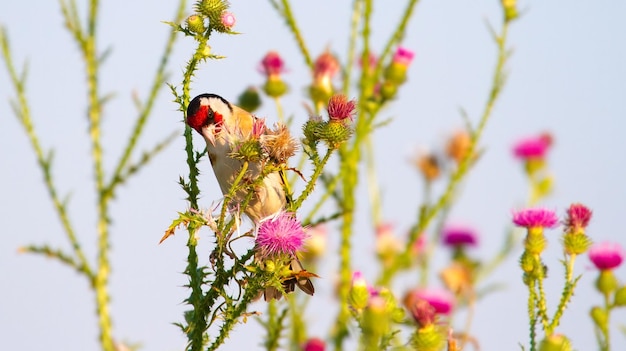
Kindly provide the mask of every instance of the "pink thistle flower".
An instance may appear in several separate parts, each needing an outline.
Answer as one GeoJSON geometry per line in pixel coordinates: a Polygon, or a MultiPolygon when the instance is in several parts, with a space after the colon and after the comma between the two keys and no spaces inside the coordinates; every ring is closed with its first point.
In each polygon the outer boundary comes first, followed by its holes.
{"type": "Polygon", "coordinates": [[[334,75],[338,72],[340,68],[339,63],[335,57],[327,50],[315,60],[314,65],[313,75],[316,81],[320,82],[323,85],[330,85],[330,81],[334,75]]]}
{"type": "Polygon", "coordinates": [[[261,62],[260,71],[265,74],[268,78],[273,77],[278,77],[281,73],[285,72],[285,65],[283,60],[279,53],[275,51],[269,51],[264,57],[261,62]]]}
{"type": "Polygon", "coordinates": [[[578,203],[573,203],[567,210],[565,225],[575,231],[583,229],[587,227],[592,216],[592,212],[589,208],[582,204],[578,203]]]}
{"type": "Polygon", "coordinates": [[[344,95],[340,94],[336,94],[331,97],[328,104],[327,110],[331,121],[343,121],[347,119],[351,121],[353,120],[356,109],[356,100],[350,100],[344,95]]]}
{"type": "Polygon", "coordinates": [[[466,246],[478,246],[478,235],[472,228],[464,226],[458,226],[447,225],[443,230],[442,240],[444,245],[453,247],[466,246]]]}
{"type": "Polygon", "coordinates": [[[454,306],[455,300],[454,296],[446,290],[440,289],[416,289],[412,294],[411,298],[419,300],[419,299],[427,301],[435,310],[439,314],[446,315],[450,314],[454,306]]]}
{"type": "Polygon", "coordinates": [[[550,210],[542,208],[530,208],[522,210],[513,212],[513,222],[516,226],[528,228],[535,228],[539,227],[544,228],[555,228],[558,224],[559,221],[555,211],[550,210]]]}
{"type": "Polygon", "coordinates": [[[352,288],[364,288],[368,287],[367,282],[362,273],[363,272],[358,271],[354,271],[352,275],[352,277],[351,284],[352,288]]]}
{"type": "Polygon", "coordinates": [[[548,133],[544,133],[538,136],[525,138],[519,141],[514,145],[513,150],[514,155],[518,158],[523,160],[530,159],[540,159],[544,158],[549,148],[552,144],[552,136],[548,133]]]}
{"type": "Polygon", "coordinates": [[[260,139],[260,138],[265,132],[266,128],[265,119],[263,118],[256,118],[253,123],[251,134],[251,137],[255,139],[260,139]]]}
{"type": "Polygon", "coordinates": [[[589,257],[592,262],[598,269],[603,270],[611,270],[620,266],[623,261],[624,257],[624,251],[620,244],[608,242],[604,242],[593,246],[589,251],[589,257]]]}
{"type": "Polygon", "coordinates": [[[303,351],[324,351],[325,349],[325,344],[323,340],[319,338],[312,338],[307,341],[303,347],[303,351]]]}
{"type": "Polygon", "coordinates": [[[412,316],[421,328],[423,328],[433,324],[436,318],[436,311],[434,307],[427,301],[422,299],[417,299],[413,305],[409,307],[412,316]]]}
{"type": "Polygon", "coordinates": [[[257,236],[255,241],[257,253],[263,258],[269,258],[284,255],[291,256],[295,256],[296,252],[301,250],[307,235],[300,222],[295,218],[294,214],[282,211],[274,215],[269,217],[261,221],[258,230],[257,236]]]}
{"type": "Polygon", "coordinates": [[[415,55],[414,52],[406,48],[402,47],[398,47],[393,57],[392,62],[407,67],[410,65],[415,55]]]}
{"type": "Polygon", "coordinates": [[[227,12],[226,11],[222,13],[221,18],[221,22],[224,27],[230,30],[235,24],[236,23],[236,19],[233,13],[227,12]]]}

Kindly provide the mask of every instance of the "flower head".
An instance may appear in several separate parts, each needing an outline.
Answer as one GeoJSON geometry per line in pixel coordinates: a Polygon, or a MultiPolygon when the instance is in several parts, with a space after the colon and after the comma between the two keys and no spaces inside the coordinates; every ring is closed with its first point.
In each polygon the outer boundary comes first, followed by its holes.
{"type": "Polygon", "coordinates": [[[314,70],[313,72],[314,80],[321,82],[325,85],[327,84],[330,85],[330,81],[339,70],[340,68],[338,60],[327,50],[315,60],[314,65],[314,70]]]}
{"type": "Polygon", "coordinates": [[[279,53],[275,51],[269,51],[264,57],[261,62],[260,71],[269,77],[277,77],[285,71],[285,65],[283,60],[279,53]]]}
{"type": "Polygon", "coordinates": [[[414,52],[406,48],[400,46],[400,47],[397,48],[392,60],[392,62],[398,64],[402,65],[406,67],[409,66],[413,59],[415,55],[414,52]]]}
{"type": "Polygon", "coordinates": [[[604,242],[593,246],[589,251],[589,257],[592,262],[598,269],[603,270],[611,270],[621,265],[624,258],[624,251],[618,243],[604,242]]]}
{"type": "Polygon", "coordinates": [[[466,156],[469,150],[471,143],[471,138],[468,132],[464,130],[457,130],[448,140],[446,147],[446,152],[449,157],[458,163],[460,163],[466,156]]]}
{"type": "Polygon", "coordinates": [[[305,343],[303,347],[303,351],[324,351],[325,349],[325,344],[323,340],[319,338],[311,338],[305,343]]]}
{"type": "Polygon", "coordinates": [[[553,228],[557,226],[559,221],[555,211],[550,210],[542,208],[529,208],[522,210],[513,212],[513,222],[516,226],[528,228],[553,228]]]}
{"type": "Polygon", "coordinates": [[[225,11],[221,15],[221,22],[224,27],[229,30],[235,25],[236,21],[236,19],[233,13],[225,11]]]}
{"type": "Polygon", "coordinates": [[[327,110],[331,121],[343,121],[348,120],[352,121],[354,117],[356,110],[356,100],[349,100],[345,95],[341,94],[336,94],[331,97],[328,103],[327,110]]]}
{"type": "Polygon", "coordinates": [[[575,232],[584,230],[587,226],[592,216],[592,212],[589,208],[582,204],[578,203],[573,203],[567,210],[565,224],[569,231],[575,232]]]}
{"type": "Polygon", "coordinates": [[[460,246],[476,246],[478,243],[478,236],[475,231],[471,228],[464,226],[457,226],[449,225],[444,228],[442,238],[444,245],[455,247],[460,246]]]}
{"type": "Polygon", "coordinates": [[[257,253],[261,258],[270,258],[285,255],[290,256],[294,256],[302,247],[307,235],[300,222],[295,218],[294,214],[282,211],[274,215],[262,220],[259,226],[257,236],[255,241],[257,253]]]}
{"type": "Polygon", "coordinates": [[[455,300],[454,296],[448,291],[441,289],[414,289],[405,299],[405,305],[411,306],[418,300],[425,300],[433,307],[438,314],[448,315],[452,310],[454,306],[455,300]]]}
{"type": "Polygon", "coordinates": [[[289,158],[295,155],[299,145],[298,141],[292,136],[285,124],[277,124],[273,130],[268,130],[261,140],[264,148],[270,157],[272,159],[280,164],[285,164],[289,158]]]}
{"type": "Polygon", "coordinates": [[[441,174],[441,162],[437,156],[433,153],[423,153],[414,159],[414,163],[422,174],[424,178],[427,182],[431,182],[438,178],[441,174]]]}
{"type": "Polygon", "coordinates": [[[543,159],[549,148],[552,144],[552,139],[551,135],[547,133],[544,133],[538,136],[530,137],[520,140],[514,145],[513,150],[514,155],[518,158],[523,160],[530,159],[543,159]]]}
{"type": "Polygon", "coordinates": [[[420,328],[423,328],[433,324],[436,318],[436,311],[434,307],[427,301],[422,299],[416,299],[412,306],[409,306],[410,313],[414,319],[418,324],[420,328]]]}

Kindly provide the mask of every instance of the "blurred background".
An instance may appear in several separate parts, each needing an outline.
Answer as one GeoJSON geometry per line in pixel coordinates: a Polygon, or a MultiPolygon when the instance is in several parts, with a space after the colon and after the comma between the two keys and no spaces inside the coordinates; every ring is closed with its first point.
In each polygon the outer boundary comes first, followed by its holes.
{"type": "MultiPolygon", "coordinates": [[[[511,26],[510,41],[514,53],[508,64],[509,78],[483,137],[484,156],[465,181],[450,219],[473,225],[480,233],[482,243],[471,254],[488,259],[499,249],[510,221],[511,210],[525,204],[528,189],[521,165],[512,157],[511,146],[517,139],[546,131],[553,132],[555,143],[548,160],[556,180],[555,192],[544,205],[563,214],[570,202],[583,202],[595,211],[588,233],[596,242],[611,240],[626,245],[626,237],[620,224],[626,210],[624,153],[626,149],[626,37],[626,3],[614,1],[521,1],[522,18],[511,26]]],[[[486,24],[500,25],[498,1],[424,1],[418,5],[402,45],[416,52],[407,83],[381,117],[392,117],[394,122],[374,134],[385,220],[394,224],[399,236],[404,236],[414,218],[422,193],[422,180],[410,161],[418,150],[441,148],[446,137],[463,124],[458,108],[465,108],[474,122],[481,115],[491,82],[496,50],[486,24]]],[[[0,246],[0,344],[2,349],[41,350],[98,350],[94,300],[86,281],[68,268],[40,256],[18,254],[18,247],[33,243],[69,248],[44,186],[32,149],[9,104],[14,95],[4,65],[0,72],[0,196],[3,242],[0,246]]],[[[113,204],[111,303],[115,334],[122,342],[142,344],[144,350],[182,350],[186,339],[173,323],[183,321],[185,290],[186,233],[182,232],[157,246],[165,228],[186,208],[185,195],[177,183],[179,176],[187,173],[182,136],[120,190],[113,204]]],[[[59,5],[56,1],[17,2],[0,2],[0,24],[7,28],[16,65],[29,64],[27,91],[36,128],[44,148],[55,149],[53,174],[61,195],[70,194],[70,216],[91,259],[95,257],[95,221],[92,167],[87,129],[84,67],[75,43],[64,28],[59,5]]],[[[131,95],[146,96],[170,27],[161,22],[173,19],[176,2],[102,0],[98,42],[102,51],[110,46],[113,52],[101,69],[101,92],[116,95],[105,107],[103,126],[106,167],[109,173],[118,158],[136,115],[131,95]]],[[[285,112],[295,117],[294,133],[308,116],[302,105],[310,78],[292,37],[267,1],[231,1],[240,35],[211,37],[212,52],[229,58],[202,65],[194,80],[192,95],[211,91],[233,101],[247,85],[261,85],[265,79],[258,72],[259,61],[269,49],[281,52],[289,70],[284,76],[292,91],[283,99],[285,112]]],[[[479,302],[471,332],[480,342],[482,350],[512,350],[528,343],[526,295],[515,252],[488,282],[504,284],[504,289],[479,302]]],[[[351,1],[295,1],[292,6],[313,57],[328,47],[345,61],[351,1]]],[[[596,274],[586,256],[578,260],[575,272],[584,276],[558,331],[571,337],[575,350],[597,349],[588,311],[592,304],[601,304],[601,296],[592,289],[596,274]]],[[[330,257],[318,270],[317,291],[306,312],[313,336],[325,337],[335,314],[333,294],[337,224],[329,223],[330,257]]],[[[139,149],[147,149],[174,131],[183,132],[182,115],[167,88],[161,92],[139,149]]],[[[358,223],[354,240],[354,268],[375,280],[373,229],[370,224],[367,194],[363,186],[358,203],[358,223]]],[[[403,10],[404,2],[375,3],[372,46],[380,52],[403,10]]],[[[563,277],[558,239],[560,230],[549,232],[550,245],[545,258],[551,269],[546,287],[552,312],[558,300],[563,277]]],[[[262,349],[262,330],[254,319],[237,327],[225,349],[262,349]]],[[[169,66],[170,82],[177,85],[195,43],[189,38],[180,38],[169,66]]],[[[206,159],[202,173],[203,207],[222,197],[206,159]]],[[[613,317],[613,350],[626,349],[626,337],[617,327],[626,324],[626,314],[619,312],[613,317]]],[[[275,122],[275,108],[270,99],[257,114],[275,122]]],[[[399,294],[413,282],[398,282],[399,294]]],[[[626,275],[623,267],[616,272],[624,282],[626,275]]],[[[442,262],[448,254],[442,251],[435,259],[442,262]]],[[[84,13],[87,6],[81,2],[78,10],[84,13]]],[[[197,137],[197,149],[205,143],[197,137]]]]}

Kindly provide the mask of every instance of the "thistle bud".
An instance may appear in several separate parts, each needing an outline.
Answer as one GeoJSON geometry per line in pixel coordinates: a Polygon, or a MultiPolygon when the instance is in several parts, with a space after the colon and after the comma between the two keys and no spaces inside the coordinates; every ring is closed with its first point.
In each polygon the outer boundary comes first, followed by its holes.
{"type": "Polygon", "coordinates": [[[204,24],[204,20],[201,16],[197,15],[190,15],[186,20],[187,27],[189,31],[190,31],[197,34],[203,34],[206,29],[204,24]]]}
{"type": "Polygon", "coordinates": [[[594,306],[590,311],[590,315],[596,326],[602,330],[606,330],[608,326],[608,315],[606,311],[600,307],[596,306],[594,306]]]}
{"type": "Polygon", "coordinates": [[[617,290],[619,284],[612,270],[601,270],[595,284],[598,291],[605,295],[607,295],[617,290]]]}
{"type": "Polygon", "coordinates": [[[614,305],[617,306],[626,306],[626,286],[621,286],[623,287],[618,288],[614,296],[614,305]]]}
{"type": "Polygon", "coordinates": [[[276,98],[281,96],[287,93],[289,89],[287,84],[283,80],[279,78],[270,77],[263,86],[263,90],[268,96],[276,98]]]}
{"type": "Polygon", "coordinates": [[[252,112],[258,109],[262,103],[258,91],[255,87],[248,87],[238,98],[238,106],[249,112],[252,112]]]}
{"type": "Polygon", "coordinates": [[[414,350],[427,351],[438,351],[442,350],[446,343],[446,336],[444,332],[434,324],[431,324],[426,327],[418,329],[411,338],[410,343],[414,350]]]}
{"type": "Polygon", "coordinates": [[[571,343],[568,338],[562,335],[558,334],[549,336],[542,340],[539,347],[539,351],[572,351],[571,343]]]}

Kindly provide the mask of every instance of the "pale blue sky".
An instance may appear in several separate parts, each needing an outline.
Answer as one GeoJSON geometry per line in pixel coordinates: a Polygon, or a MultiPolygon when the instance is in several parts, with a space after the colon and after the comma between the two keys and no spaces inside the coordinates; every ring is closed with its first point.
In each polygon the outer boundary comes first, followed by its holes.
{"type": "MultiPolygon", "coordinates": [[[[549,160],[556,179],[555,193],[545,205],[562,213],[571,202],[581,201],[595,210],[589,233],[596,241],[611,240],[626,244],[621,226],[625,210],[624,160],[626,123],[626,29],[624,1],[522,1],[524,17],[512,26],[510,42],[515,52],[509,63],[510,78],[482,140],[486,153],[467,181],[451,218],[472,224],[481,231],[482,246],[473,254],[489,258],[499,247],[513,207],[522,203],[527,193],[521,168],[511,157],[510,146],[518,138],[546,130],[554,132],[556,143],[549,160]]],[[[496,52],[484,21],[498,22],[497,1],[424,1],[418,7],[403,45],[417,52],[407,84],[383,116],[394,116],[394,122],[376,134],[379,177],[382,184],[385,218],[397,225],[400,234],[410,226],[421,195],[421,183],[408,160],[420,147],[440,146],[442,138],[462,123],[457,108],[464,107],[475,121],[483,109],[496,52]]],[[[53,211],[27,138],[13,116],[7,99],[13,97],[4,68],[0,72],[0,163],[3,167],[0,186],[4,238],[0,254],[0,332],[2,349],[96,350],[97,331],[92,299],[86,283],[66,267],[38,256],[17,255],[17,247],[31,243],[68,247],[53,211]]],[[[182,137],[121,190],[112,207],[113,273],[111,283],[115,335],[121,339],[144,344],[144,350],[181,350],[186,339],[172,323],[181,321],[184,297],[185,234],[181,233],[160,245],[155,244],[171,221],[186,205],[176,179],[186,172],[182,137]]],[[[92,171],[86,128],[83,62],[65,30],[57,1],[0,2],[0,24],[7,27],[17,64],[29,60],[28,94],[37,131],[45,148],[55,148],[54,174],[61,194],[71,193],[70,214],[90,255],[95,253],[92,171]]],[[[102,2],[100,47],[114,46],[112,54],[102,69],[102,92],[116,92],[116,98],[105,108],[104,127],[105,161],[109,171],[124,144],[134,116],[131,92],[145,96],[169,27],[160,22],[173,18],[175,2],[129,2],[117,0],[102,2]]],[[[249,84],[260,84],[264,80],[257,72],[258,62],[268,50],[280,50],[291,72],[285,76],[293,91],[285,100],[285,111],[301,122],[308,116],[301,106],[308,77],[290,34],[265,1],[231,1],[240,36],[216,37],[211,44],[215,53],[226,55],[228,59],[203,65],[196,77],[193,93],[215,92],[232,101],[249,84]]],[[[492,281],[505,283],[507,288],[480,303],[472,330],[485,350],[518,349],[518,343],[527,343],[525,292],[516,263],[518,253],[497,271],[492,281]]],[[[294,2],[294,10],[314,56],[329,46],[344,58],[350,1],[294,2]]],[[[586,257],[579,259],[576,271],[585,275],[559,330],[571,337],[577,350],[596,350],[588,308],[602,300],[591,288],[595,276],[586,257]]],[[[184,125],[167,89],[161,94],[140,146],[146,148],[184,125]]],[[[323,335],[328,328],[335,259],[322,266],[308,317],[316,335],[323,335]]],[[[354,265],[373,280],[377,269],[371,265],[372,231],[369,227],[366,191],[361,192],[354,265]]],[[[373,47],[381,48],[403,7],[389,1],[375,5],[373,47]]],[[[557,239],[559,232],[553,231],[546,259],[551,268],[547,290],[554,309],[562,275],[557,239]]],[[[258,324],[253,319],[233,333],[229,349],[261,349],[258,324]]],[[[170,81],[177,85],[192,48],[191,39],[180,39],[169,67],[170,81]]],[[[204,163],[202,204],[206,207],[221,196],[208,162],[204,163]]],[[[626,349],[626,336],[613,334],[614,350],[626,349]]],[[[268,100],[259,114],[274,121],[274,107],[268,100]]],[[[626,313],[616,313],[614,323],[626,324],[626,313]]],[[[618,270],[621,280],[626,280],[625,270],[618,270]]],[[[336,237],[335,224],[329,236],[336,237]]]]}

